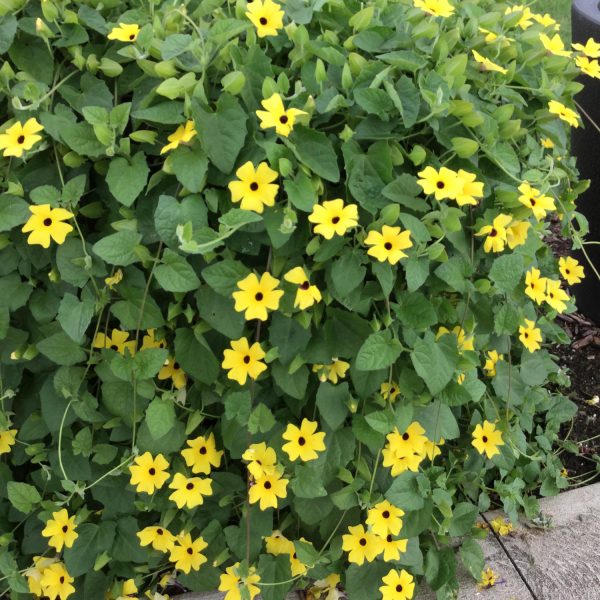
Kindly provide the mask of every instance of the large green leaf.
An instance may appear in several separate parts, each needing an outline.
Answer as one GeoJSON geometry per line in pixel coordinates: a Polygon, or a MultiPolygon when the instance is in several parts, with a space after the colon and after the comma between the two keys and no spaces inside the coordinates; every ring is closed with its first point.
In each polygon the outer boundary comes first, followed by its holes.
{"type": "Polygon", "coordinates": [[[113,196],[121,203],[126,206],[131,206],[136,199],[144,189],[148,178],[149,170],[144,153],[139,151],[129,160],[122,157],[115,158],[111,161],[106,178],[109,189],[113,196]]]}
{"type": "Polygon", "coordinates": [[[339,181],[340,175],[337,159],[332,143],[325,134],[303,126],[297,125],[289,139],[294,143],[292,147],[298,159],[308,167],[315,173],[328,181],[335,182],[339,181]]]}

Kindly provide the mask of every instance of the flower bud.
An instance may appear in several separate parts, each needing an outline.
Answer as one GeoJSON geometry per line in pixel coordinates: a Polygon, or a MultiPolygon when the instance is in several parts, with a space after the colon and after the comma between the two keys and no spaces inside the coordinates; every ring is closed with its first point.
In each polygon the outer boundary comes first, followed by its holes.
{"type": "Polygon", "coordinates": [[[110,77],[117,77],[122,73],[123,69],[121,65],[114,60],[103,57],[100,62],[99,68],[105,76],[110,77]]]}
{"type": "Polygon", "coordinates": [[[152,131],[148,130],[138,130],[129,134],[129,137],[134,141],[138,143],[146,143],[151,145],[155,143],[157,136],[157,132],[152,131]]]}
{"type": "Polygon", "coordinates": [[[57,18],[59,13],[58,9],[54,3],[50,0],[42,0],[41,5],[42,13],[45,19],[50,22],[54,22],[57,18]]]}
{"type": "Polygon", "coordinates": [[[289,159],[285,158],[280,158],[278,162],[278,171],[282,177],[288,177],[293,171],[293,164],[289,159]]]}
{"type": "Polygon", "coordinates": [[[342,131],[339,135],[339,137],[342,141],[346,142],[350,140],[353,136],[354,135],[354,131],[347,125],[346,124],[344,128],[342,131]]]}
{"type": "Polygon", "coordinates": [[[418,166],[424,162],[426,158],[426,149],[419,145],[415,145],[409,155],[408,155],[413,165],[418,166]]]}
{"type": "Polygon", "coordinates": [[[357,53],[353,52],[348,55],[348,62],[352,76],[357,77],[361,72],[364,68],[368,62],[364,57],[357,53]]]}
{"type": "Polygon", "coordinates": [[[63,163],[67,166],[71,168],[78,168],[87,161],[83,158],[78,154],[71,150],[62,157],[63,163]]]}
{"type": "Polygon", "coordinates": [[[223,90],[233,95],[236,95],[242,92],[246,82],[245,74],[240,71],[232,71],[224,76],[221,80],[221,83],[223,90]]]}
{"type": "Polygon", "coordinates": [[[348,63],[345,63],[342,72],[341,82],[343,90],[348,90],[353,85],[353,79],[350,67],[348,63]]]}
{"type": "Polygon", "coordinates": [[[270,77],[266,77],[263,82],[262,87],[262,92],[263,98],[270,98],[274,93],[279,93],[279,89],[274,79],[270,77]]]}
{"type": "Polygon", "coordinates": [[[166,61],[162,61],[155,64],[154,67],[155,74],[162,79],[166,79],[170,77],[175,77],[178,73],[174,60],[168,60],[166,61]]]}
{"type": "Polygon", "coordinates": [[[324,62],[320,58],[316,60],[315,69],[315,78],[318,83],[322,83],[326,82],[328,78],[327,73],[324,62]]]}
{"type": "Polygon", "coordinates": [[[87,58],[86,60],[86,64],[87,70],[91,72],[92,74],[96,73],[99,67],[100,63],[95,54],[90,54],[87,58]]]}
{"type": "Polygon", "coordinates": [[[40,18],[36,18],[35,23],[36,34],[41,38],[48,39],[54,37],[54,33],[52,31],[44,21],[40,18]]]}
{"type": "Polygon", "coordinates": [[[464,158],[468,158],[477,152],[479,148],[479,144],[474,140],[469,138],[459,137],[455,137],[451,139],[453,149],[459,157],[464,158]]]}

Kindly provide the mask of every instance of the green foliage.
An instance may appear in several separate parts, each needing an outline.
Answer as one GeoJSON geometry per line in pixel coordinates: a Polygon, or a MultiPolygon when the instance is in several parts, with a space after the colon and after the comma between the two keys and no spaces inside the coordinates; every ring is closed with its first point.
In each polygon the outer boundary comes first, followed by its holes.
{"type": "Polygon", "coordinates": [[[0,572],[10,598],[21,598],[29,589],[23,574],[35,556],[49,555],[43,524],[62,507],[76,517],[78,540],[60,553],[80,600],[121,596],[122,580],[134,578],[140,592],[163,590],[161,579],[174,568],[168,556],[139,543],[137,532],[153,524],[205,538],[207,563],[175,579],[192,591],[214,590],[227,566],[257,567],[265,600],[282,600],[289,589],[338,573],[350,599],[378,598],[382,578],[391,568],[404,569],[445,598],[455,591],[457,559],[478,579],[484,566],[476,515],[497,501],[514,520],[520,510],[531,518],[537,511],[536,495],[554,495],[567,485],[553,447],[562,423],[571,419],[576,408],[560,391],[564,381],[550,348],[566,340],[551,306],[535,304],[525,293],[525,274],[534,266],[546,277],[559,278],[559,269],[544,239],[550,228],[519,201],[518,187],[524,180],[554,198],[563,233],[578,243],[587,231],[574,203],[583,186],[568,151],[568,127],[547,111],[550,99],[569,105],[581,86],[573,61],[545,52],[538,37],[554,30],[536,22],[524,31],[502,1],[455,0],[456,13],[448,18],[429,16],[408,0],[286,0],[283,29],[259,39],[244,0],[134,1],[7,0],[0,3],[2,133],[33,118],[43,126],[40,138],[20,156],[0,158],[0,526],[0,572]],[[164,454],[171,474],[193,475],[181,454],[188,440],[211,434],[225,458],[209,475],[213,492],[197,507],[176,509],[167,484],[153,494],[137,493],[128,468],[141,453],[164,454]],[[384,498],[406,512],[401,535],[409,544],[398,560],[350,564],[341,538],[384,498]],[[273,448],[289,485],[276,510],[248,503],[248,463],[241,457],[250,444],[262,442],[273,448]],[[418,174],[428,166],[470,172],[483,186],[483,196],[466,205],[425,194],[418,174]],[[416,421],[436,450],[416,468],[394,475],[385,461],[386,436],[404,432],[416,421]],[[283,295],[265,320],[247,319],[233,295],[247,276],[270,272],[283,295]],[[248,162],[275,170],[273,207],[261,196],[260,210],[246,210],[229,188],[248,162]],[[264,374],[240,387],[222,366],[225,350],[242,337],[264,349],[264,374]],[[69,210],[67,239],[33,246],[22,228],[36,207],[69,210]],[[313,461],[290,461],[281,434],[304,419],[316,421],[326,446],[313,461]],[[486,253],[479,231],[502,212],[530,225],[525,243],[486,253]],[[336,198],[356,207],[357,225],[329,238],[314,232],[315,205],[336,198]],[[410,231],[411,244],[398,261],[378,261],[372,252],[369,237],[388,226],[410,231]],[[288,136],[262,127],[257,113],[274,93],[298,113],[288,136]],[[490,460],[471,445],[473,430],[485,420],[496,424],[504,443],[490,460]],[[281,529],[306,569],[295,572],[287,554],[271,556],[262,539],[281,529]],[[535,320],[543,336],[543,348],[530,354],[518,339],[524,319],[535,320]],[[120,42],[106,37],[120,23],[140,25],[136,40],[120,42]],[[474,49],[508,70],[506,75],[486,70],[473,60],[474,49]],[[492,375],[485,365],[492,349],[503,355],[492,375]],[[319,293],[304,307],[298,299],[314,285],[319,293]],[[300,266],[307,281],[285,276],[300,266]],[[486,30],[502,37],[486,43],[486,30]]]}

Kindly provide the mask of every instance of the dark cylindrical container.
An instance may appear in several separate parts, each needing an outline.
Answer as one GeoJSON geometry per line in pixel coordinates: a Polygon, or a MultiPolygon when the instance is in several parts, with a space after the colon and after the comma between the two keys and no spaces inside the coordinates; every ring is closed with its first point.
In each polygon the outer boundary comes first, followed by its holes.
{"type": "MultiPolygon", "coordinates": [[[[582,178],[591,180],[590,188],[578,199],[578,210],[588,219],[590,228],[588,240],[600,241],[600,151],[600,133],[582,116],[586,128],[573,128],[572,139],[572,150],[577,159],[577,164],[582,178]]],[[[596,0],[573,0],[573,42],[584,44],[590,37],[600,42],[600,2],[596,0]]],[[[586,278],[574,288],[578,309],[584,314],[600,324],[600,282],[593,272],[581,252],[577,251],[574,256],[585,266],[586,278]]],[[[585,89],[577,96],[577,101],[596,123],[600,125],[600,80],[584,76],[585,89]]],[[[600,270],[600,245],[586,245],[586,252],[598,270],[600,270]]]]}

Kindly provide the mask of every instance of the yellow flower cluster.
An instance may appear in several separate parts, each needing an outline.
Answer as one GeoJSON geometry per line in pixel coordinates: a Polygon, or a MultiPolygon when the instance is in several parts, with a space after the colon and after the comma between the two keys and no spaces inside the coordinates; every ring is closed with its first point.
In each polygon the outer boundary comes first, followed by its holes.
{"type": "Polygon", "coordinates": [[[37,597],[45,597],[51,600],[65,600],[76,591],[72,584],[74,581],[74,577],[70,576],[64,564],[56,557],[33,556],[33,565],[24,572],[30,593],[37,597]]]}
{"type": "Polygon", "coordinates": [[[459,206],[472,205],[477,205],[479,201],[484,195],[484,183],[477,181],[476,175],[459,168],[457,172],[446,167],[442,167],[438,170],[431,166],[428,166],[417,174],[419,178],[417,182],[421,187],[425,194],[434,196],[436,200],[454,200],[459,206]]]}
{"type": "Polygon", "coordinates": [[[252,600],[259,594],[260,590],[257,585],[260,581],[260,577],[256,572],[255,567],[251,566],[245,571],[243,571],[239,562],[227,568],[225,573],[220,576],[220,580],[219,591],[225,592],[224,600],[241,600],[245,598],[252,600]]]}
{"type": "Polygon", "coordinates": [[[408,426],[406,430],[402,433],[396,428],[386,436],[387,442],[382,452],[383,458],[383,467],[391,467],[391,475],[395,477],[408,470],[415,472],[419,471],[419,465],[426,459],[433,461],[441,452],[439,446],[444,444],[443,438],[436,443],[430,440],[424,435],[425,431],[421,425],[415,421],[408,426]]]}
{"type": "Polygon", "coordinates": [[[567,307],[567,303],[570,299],[568,294],[562,289],[560,280],[554,280],[549,278],[541,277],[541,273],[539,269],[533,267],[526,273],[525,282],[525,294],[540,305],[544,301],[559,313],[563,313],[567,307]]]}
{"type": "MultiPolygon", "coordinates": [[[[308,570],[309,567],[300,561],[296,552],[294,542],[286,538],[280,530],[274,530],[271,535],[264,538],[267,552],[274,556],[285,555],[289,556],[291,572],[293,577],[304,575],[308,570]]],[[[300,541],[308,543],[306,539],[301,538],[300,541]]]]}

